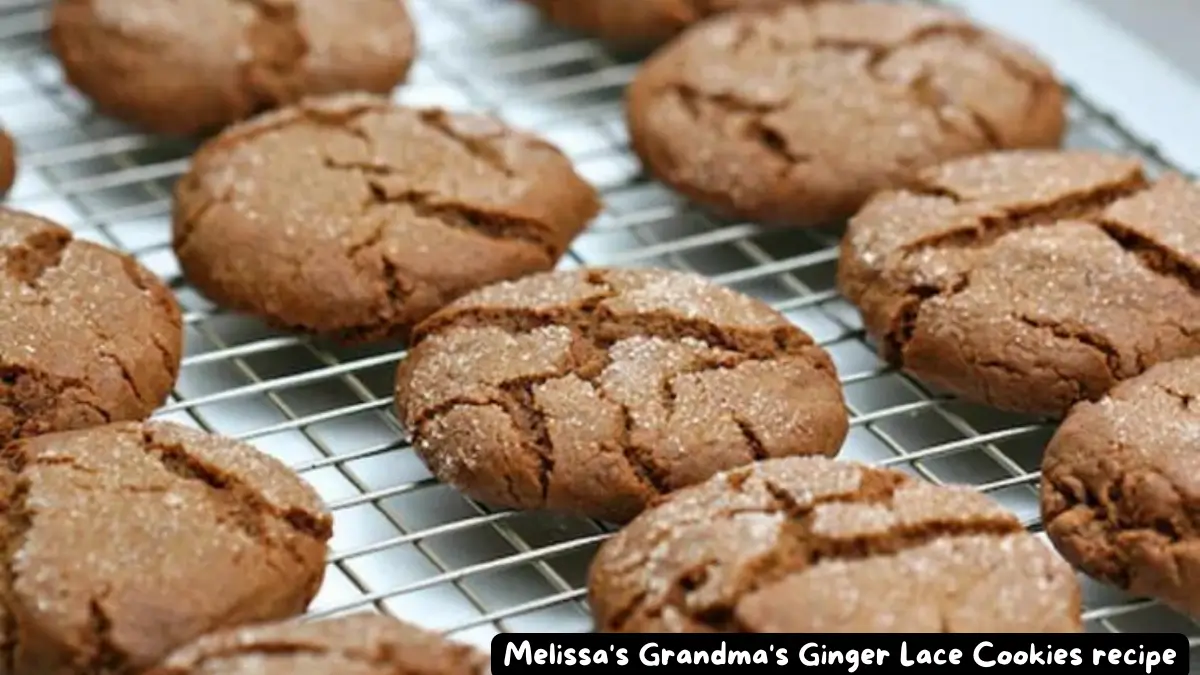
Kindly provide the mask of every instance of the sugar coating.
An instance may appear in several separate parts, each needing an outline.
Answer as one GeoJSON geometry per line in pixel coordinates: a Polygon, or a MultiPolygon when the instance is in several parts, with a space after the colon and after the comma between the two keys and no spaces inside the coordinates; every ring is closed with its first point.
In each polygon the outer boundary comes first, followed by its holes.
{"type": "Polygon", "coordinates": [[[832,455],[839,450],[848,425],[840,388],[829,357],[806,335],[767,305],[693,275],[662,270],[602,270],[547,273],[487,287],[453,302],[418,327],[419,341],[398,369],[397,406],[420,454],[438,477],[484,501],[514,508],[546,508],[620,521],[630,518],[654,497],[762,457],[811,454],[832,455]]]}
{"type": "Polygon", "coordinates": [[[589,601],[601,630],[626,632],[683,631],[790,632],[1077,632],[1081,626],[1079,587],[1069,566],[1020,526],[1012,515],[974,489],[932,486],[897,472],[812,457],[771,459],[725,473],[674,494],[635,519],[602,546],[593,563],[589,580],[589,601]]]}

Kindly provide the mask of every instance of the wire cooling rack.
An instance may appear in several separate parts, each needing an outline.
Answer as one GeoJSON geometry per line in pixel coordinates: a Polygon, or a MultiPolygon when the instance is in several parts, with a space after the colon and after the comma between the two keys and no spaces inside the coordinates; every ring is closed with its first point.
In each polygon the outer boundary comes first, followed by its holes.
{"type": "MultiPolygon", "coordinates": [[[[187,143],[151,138],[90,112],[87,102],[63,83],[60,68],[44,47],[45,0],[0,0],[0,122],[19,140],[21,175],[8,205],[52,217],[86,238],[130,252],[174,286],[185,312],[187,350],[179,383],[159,416],[249,441],[293,466],[320,491],[335,513],[335,539],[326,583],[312,607],[313,617],[374,609],[483,645],[498,632],[590,631],[585,595],[586,565],[609,530],[597,522],[549,515],[492,510],[434,481],[408,445],[391,409],[394,370],[404,353],[396,345],[346,349],[267,329],[254,320],[230,315],[209,305],[183,284],[169,246],[170,190],[193,150],[187,143]]],[[[1039,531],[1037,492],[1039,458],[1053,427],[1040,421],[949,400],[885,366],[864,338],[858,314],[834,290],[837,231],[771,232],[749,223],[716,223],[646,177],[627,148],[620,94],[638,64],[606,52],[595,42],[542,25],[530,9],[514,0],[408,0],[421,33],[422,51],[408,85],[397,93],[398,101],[495,112],[515,125],[538,131],[565,151],[605,196],[605,212],[574,246],[564,265],[663,266],[691,270],[768,301],[812,334],[833,355],[846,389],[853,426],[842,457],[902,468],[933,482],[975,485],[1010,508],[1034,531],[1039,531]]],[[[1160,606],[1084,580],[1087,627],[1093,631],[1168,631],[1200,636],[1198,625],[1160,606]]],[[[1070,104],[1070,145],[1132,151],[1160,170],[1166,164],[1152,149],[1078,94],[1070,104]]]]}

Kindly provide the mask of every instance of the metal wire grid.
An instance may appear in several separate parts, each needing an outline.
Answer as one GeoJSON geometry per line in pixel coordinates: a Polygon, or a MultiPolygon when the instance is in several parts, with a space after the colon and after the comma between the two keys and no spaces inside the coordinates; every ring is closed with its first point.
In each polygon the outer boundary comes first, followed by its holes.
{"type": "MultiPolygon", "coordinates": [[[[185,143],[148,137],[91,113],[86,102],[66,85],[43,44],[44,0],[0,0],[0,120],[19,140],[22,172],[9,206],[40,213],[72,227],[79,235],[129,252],[173,285],[185,310],[187,348],[181,378],[160,417],[243,439],[289,463],[317,488],[335,512],[335,538],[326,582],[311,611],[315,618],[374,608],[484,646],[496,632],[590,631],[584,595],[587,561],[609,530],[600,523],[549,515],[493,510],[436,483],[408,446],[391,410],[393,370],[404,354],[393,345],[345,349],[282,333],[212,307],[183,284],[169,248],[170,189],[193,149],[185,143]]],[[[536,130],[561,147],[605,196],[605,213],[576,243],[564,265],[662,266],[695,271],[769,302],[811,333],[833,356],[844,381],[853,426],[842,457],[905,469],[933,482],[975,485],[1014,510],[1033,531],[1039,530],[1036,494],[1040,453],[1053,428],[1043,422],[954,401],[886,367],[865,340],[857,313],[834,290],[837,231],[773,232],[748,223],[717,223],[643,175],[627,148],[620,106],[621,90],[638,64],[606,52],[594,42],[542,25],[528,8],[511,0],[409,0],[423,40],[421,58],[397,100],[495,112],[516,125],[536,130]]],[[[1200,636],[1198,625],[1152,602],[1133,599],[1084,579],[1089,631],[1168,631],[1200,636]]],[[[1120,127],[1118,121],[1076,94],[1071,103],[1070,145],[1139,153],[1155,170],[1167,167],[1155,150],[1120,127]]]]}

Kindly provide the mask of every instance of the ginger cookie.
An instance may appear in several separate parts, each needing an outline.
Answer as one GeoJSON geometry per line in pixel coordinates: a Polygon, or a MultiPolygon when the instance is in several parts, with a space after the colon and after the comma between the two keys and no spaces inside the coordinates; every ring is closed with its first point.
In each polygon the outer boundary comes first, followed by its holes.
{"type": "Polygon", "coordinates": [[[1200,353],[1200,187],[1175,174],[1150,182],[1137,159],[1085,151],[1013,151],[954,161],[920,173],[910,189],[879,194],[852,220],[843,241],[838,273],[840,290],[862,310],[864,322],[886,359],[933,385],[973,401],[1016,412],[1061,416],[1077,401],[1097,399],[1118,382],[1138,374],[1157,362],[1200,353]]]}
{"type": "Polygon", "coordinates": [[[413,325],[453,299],[483,285],[553,268],[571,242],[599,210],[598,194],[574,171],[569,159],[548,143],[483,116],[397,106],[382,98],[360,95],[337,95],[303,102],[230,128],[203,146],[177,187],[174,214],[174,247],[186,277],[197,289],[222,306],[258,316],[279,327],[316,334],[349,343],[405,337],[413,325]]]}
{"type": "Polygon", "coordinates": [[[4,197],[12,187],[15,181],[17,169],[16,158],[16,147],[14,142],[4,129],[0,129],[0,198],[4,197]]]}
{"type": "Polygon", "coordinates": [[[283,464],[245,445],[172,424],[127,422],[13,442],[0,452],[0,532],[4,563],[0,581],[0,661],[7,675],[37,675],[67,673],[134,673],[155,665],[171,651],[211,631],[254,622],[282,619],[303,612],[323,579],[331,521],[315,493],[283,464]]]}
{"type": "Polygon", "coordinates": [[[295,102],[306,96],[352,91],[386,94],[405,79],[414,57],[416,37],[404,0],[97,0],[56,0],[51,13],[49,41],[62,65],[67,82],[89,97],[98,111],[156,133],[179,135],[205,134],[262,111],[295,102]]]}
{"type": "Polygon", "coordinates": [[[823,0],[706,0],[702,2],[687,0],[525,0],[537,8],[547,20],[570,29],[580,31],[619,45],[647,47],[665,42],[693,24],[714,16],[734,10],[767,8],[789,4],[814,4],[823,0]]]}
{"type": "Polygon", "coordinates": [[[775,225],[806,226],[838,221],[852,215],[875,190],[905,185],[913,171],[945,160],[994,149],[1058,147],[1064,131],[1064,94],[1048,66],[1023,47],[973,25],[949,10],[904,3],[837,2],[730,13],[693,27],[662,48],[643,65],[627,92],[627,118],[633,148],[652,175],[691,199],[723,215],[775,225]]]}
{"type": "Polygon", "coordinates": [[[1047,535],[1067,560],[1092,576],[1140,596],[1153,597],[1186,614],[1200,617],[1200,590],[1192,574],[1200,565],[1195,543],[1200,537],[1197,515],[1200,502],[1200,456],[1195,439],[1200,438],[1200,359],[1192,358],[1158,364],[1141,375],[1121,383],[1098,402],[1083,402],[1074,408],[1051,440],[1043,460],[1042,509],[1047,535]]]}
{"type": "Polygon", "coordinates": [[[181,314],[172,294],[159,280],[130,257],[95,244],[74,239],[68,229],[31,214],[0,208],[0,310],[5,318],[0,324],[0,442],[50,432],[78,429],[112,422],[144,419],[166,400],[179,373],[182,348],[181,314]]]}
{"type": "Polygon", "coordinates": [[[905,633],[1048,633],[1081,631],[1081,594],[1071,567],[997,504],[971,488],[934,486],[899,472],[819,457],[770,459],[715,476],[707,482],[673,494],[645,512],[601,546],[589,572],[589,602],[599,629],[606,632],[905,633]]]}
{"type": "Polygon", "coordinates": [[[483,289],[455,302],[420,325],[417,343],[399,367],[396,396],[400,417],[413,437],[415,448],[437,477],[482,502],[517,509],[545,509],[618,522],[628,521],[659,495],[705,480],[715,473],[766,457],[837,454],[847,434],[848,420],[839,382],[829,356],[810,337],[766,304],[691,274],[662,270],[595,269],[543,274],[483,289]]]}
{"type": "Polygon", "coordinates": [[[256,625],[209,635],[174,653],[146,675],[395,675],[487,675],[490,656],[471,647],[453,642],[416,626],[380,615],[359,614],[337,619],[305,623],[281,623],[256,625]]]}

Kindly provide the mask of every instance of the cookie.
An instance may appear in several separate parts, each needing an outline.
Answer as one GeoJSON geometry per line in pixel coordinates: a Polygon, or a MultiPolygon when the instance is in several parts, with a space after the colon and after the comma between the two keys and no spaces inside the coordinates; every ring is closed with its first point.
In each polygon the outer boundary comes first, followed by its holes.
{"type": "Polygon", "coordinates": [[[947,632],[1075,632],[1081,629],[1080,590],[1071,568],[997,504],[971,488],[934,486],[897,471],[814,457],[770,459],[715,476],[706,482],[674,494],[648,510],[601,546],[589,571],[589,602],[599,629],[606,632],[760,632],[764,633],[947,632]]]}
{"type": "Polygon", "coordinates": [[[181,313],[169,289],[131,257],[73,237],[69,230],[32,214],[0,208],[0,312],[5,318],[0,324],[0,442],[50,432],[78,429],[112,422],[144,419],[166,400],[179,372],[182,348],[181,313]]]}
{"type": "Polygon", "coordinates": [[[400,417],[413,437],[416,450],[437,477],[482,502],[517,509],[544,509],[618,522],[628,521],[659,495],[705,480],[712,474],[765,457],[838,454],[849,428],[840,385],[830,358],[809,336],[765,304],[691,274],[661,270],[594,269],[543,274],[483,289],[454,303],[421,324],[416,345],[399,367],[396,395],[400,417]]]}
{"type": "Polygon", "coordinates": [[[647,47],[665,42],[693,24],[713,16],[735,10],[772,7],[787,4],[814,4],[822,0],[707,0],[703,2],[690,2],[683,0],[525,0],[539,9],[546,19],[563,27],[593,35],[603,40],[621,45],[647,47]]]}
{"type": "Polygon", "coordinates": [[[0,581],[0,661],[8,675],[138,672],[159,662],[169,652],[209,632],[249,623],[287,618],[303,611],[322,582],[331,521],[315,493],[283,464],[249,446],[172,424],[127,422],[11,443],[0,454],[1,539],[6,563],[0,581]]]}
{"type": "Polygon", "coordinates": [[[205,134],[262,111],[296,102],[305,96],[350,91],[386,93],[405,80],[415,53],[415,33],[403,0],[167,0],[55,0],[49,31],[50,45],[60,61],[67,81],[91,100],[98,111],[156,133],[176,135],[205,134]]]}
{"type": "Polygon", "coordinates": [[[1161,361],[1200,353],[1200,187],[1175,174],[1150,182],[1137,159],[1086,151],[1011,151],[951,162],[920,174],[912,188],[878,195],[852,220],[842,244],[838,274],[841,291],[861,309],[865,325],[888,360],[933,385],[973,401],[1016,412],[1061,416],[1077,401],[1097,399],[1118,383],[1161,361]]]}
{"type": "Polygon", "coordinates": [[[174,653],[148,675],[394,675],[485,675],[489,670],[489,656],[468,646],[455,643],[418,627],[380,615],[359,614],[337,619],[307,623],[265,624],[209,635],[174,653]]]}
{"type": "Polygon", "coordinates": [[[16,147],[14,141],[4,130],[0,128],[0,198],[4,197],[15,183],[17,169],[16,160],[16,147]]]}
{"type": "Polygon", "coordinates": [[[232,127],[203,146],[177,187],[174,214],[174,247],[187,280],[220,305],[262,317],[274,325],[352,343],[407,336],[413,325],[456,297],[486,284],[553,268],[570,243],[599,210],[598,197],[563,154],[543,141],[482,116],[394,106],[382,97],[340,95],[307,101],[232,127]]]}
{"type": "Polygon", "coordinates": [[[1046,450],[1042,470],[1042,511],[1047,535],[1066,559],[1089,575],[1140,596],[1155,597],[1185,614],[1200,616],[1200,589],[1195,582],[1200,566],[1195,544],[1200,537],[1195,505],[1200,502],[1200,458],[1195,441],[1200,435],[1200,359],[1190,358],[1155,365],[1141,375],[1123,382],[1098,402],[1083,402],[1074,408],[1057,431],[1046,450]]]}
{"type": "Polygon", "coordinates": [[[1064,94],[1048,66],[1023,47],[974,26],[950,10],[900,3],[855,2],[794,6],[726,14],[691,28],[646,60],[627,91],[627,117],[632,146],[649,173],[677,191],[721,215],[780,226],[809,226],[847,218],[876,190],[905,185],[914,170],[945,160],[994,149],[1057,147],[1064,132],[1064,94]]]}

